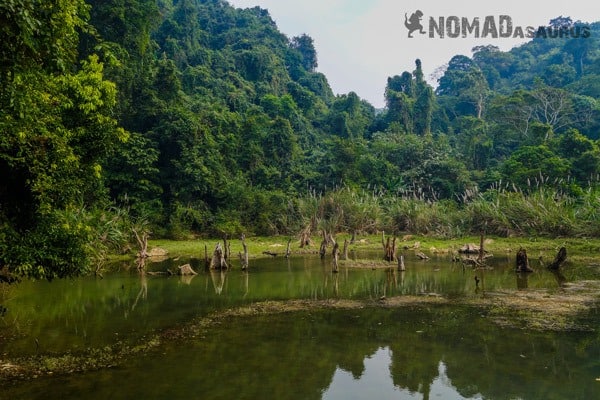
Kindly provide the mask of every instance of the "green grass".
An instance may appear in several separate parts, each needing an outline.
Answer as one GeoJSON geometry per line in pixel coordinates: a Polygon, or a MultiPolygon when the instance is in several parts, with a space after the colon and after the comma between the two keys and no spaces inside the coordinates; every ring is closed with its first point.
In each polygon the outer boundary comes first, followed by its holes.
{"type": "MultiPolygon", "coordinates": [[[[561,246],[566,246],[570,257],[584,258],[598,258],[600,254],[600,239],[561,238],[557,239],[528,237],[501,238],[497,237],[486,237],[485,250],[495,254],[515,253],[522,247],[529,251],[530,257],[537,256],[542,253],[548,259],[552,258],[561,246]]],[[[418,241],[420,251],[427,253],[435,251],[444,252],[458,251],[464,244],[471,243],[478,245],[481,239],[477,236],[467,236],[459,238],[447,239],[416,235],[411,235],[405,241],[401,235],[397,240],[397,247],[399,251],[406,246],[412,249],[418,241]]],[[[171,240],[150,240],[148,248],[158,247],[168,250],[171,257],[184,256],[204,258],[205,244],[210,257],[219,239],[196,239],[179,241],[171,240]]],[[[289,237],[285,236],[275,236],[273,237],[252,237],[246,238],[250,258],[267,257],[261,253],[267,251],[284,255],[289,237]]],[[[351,245],[349,249],[382,251],[381,235],[358,236],[355,244],[351,245]]],[[[300,249],[298,238],[292,237],[291,250],[293,254],[317,252],[321,241],[320,237],[313,237],[313,243],[309,248],[300,249]]],[[[243,251],[241,242],[239,238],[230,239],[232,257],[243,251]]],[[[351,235],[347,234],[338,234],[335,239],[342,245],[344,239],[350,239],[351,235]]]]}

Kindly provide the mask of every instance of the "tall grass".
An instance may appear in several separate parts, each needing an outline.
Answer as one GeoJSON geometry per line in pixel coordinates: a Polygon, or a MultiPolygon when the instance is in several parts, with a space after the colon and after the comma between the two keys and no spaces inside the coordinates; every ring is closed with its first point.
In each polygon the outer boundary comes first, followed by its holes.
{"type": "Polygon", "coordinates": [[[553,187],[537,182],[524,191],[511,184],[497,184],[484,192],[472,189],[466,191],[453,200],[436,200],[416,192],[391,194],[380,191],[369,192],[348,188],[344,188],[318,195],[313,193],[297,201],[298,212],[305,224],[312,224],[313,231],[323,229],[334,233],[342,231],[372,233],[382,230],[392,233],[413,233],[447,238],[478,234],[483,231],[489,234],[501,236],[600,237],[600,187],[595,184],[575,195],[561,186],[553,187]]]}

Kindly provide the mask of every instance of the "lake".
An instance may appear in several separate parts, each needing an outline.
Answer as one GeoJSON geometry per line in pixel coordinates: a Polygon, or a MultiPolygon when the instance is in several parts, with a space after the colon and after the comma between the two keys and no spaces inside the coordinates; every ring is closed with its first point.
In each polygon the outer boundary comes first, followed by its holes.
{"type": "MultiPolygon", "coordinates": [[[[394,309],[324,310],[230,318],[209,329],[209,334],[169,344],[110,369],[62,377],[40,377],[32,381],[11,383],[0,394],[1,399],[130,399],[362,399],[372,397],[379,399],[471,399],[596,399],[600,390],[600,337],[598,332],[533,332],[499,327],[474,308],[447,305],[406,307],[394,309]]],[[[226,273],[201,271],[199,260],[181,259],[147,264],[148,271],[160,271],[189,262],[200,274],[192,277],[140,275],[133,262],[120,264],[103,279],[92,277],[52,282],[24,282],[4,293],[2,302],[8,310],[0,322],[0,353],[3,358],[27,355],[66,353],[107,346],[121,340],[133,343],[196,318],[233,307],[270,300],[307,299],[370,299],[406,295],[476,297],[488,291],[511,289],[560,288],[555,276],[542,268],[526,276],[515,274],[513,255],[493,258],[493,269],[476,272],[442,256],[426,261],[406,258],[406,273],[393,268],[341,268],[339,274],[332,274],[330,263],[313,256],[251,260],[249,273],[234,268],[226,273]]],[[[576,267],[565,270],[565,279],[572,279],[576,267]]],[[[588,318],[600,322],[596,310],[588,318]]]]}

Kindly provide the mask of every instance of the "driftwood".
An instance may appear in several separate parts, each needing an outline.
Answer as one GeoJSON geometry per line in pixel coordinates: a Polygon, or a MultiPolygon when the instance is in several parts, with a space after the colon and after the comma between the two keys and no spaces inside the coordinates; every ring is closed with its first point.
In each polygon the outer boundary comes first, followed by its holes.
{"type": "Polygon", "coordinates": [[[278,253],[269,251],[263,251],[262,254],[267,255],[274,257],[275,257],[279,254],[278,253]]]}
{"type": "Polygon", "coordinates": [[[565,247],[561,247],[559,251],[555,257],[554,260],[547,268],[551,270],[558,270],[562,264],[566,261],[567,257],[567,251],[565,247]]]}
{"type": "Polygon", "coordinates": [[[429,257],[423,253],[422,252],[418,252],[414,254],[420,259],[423,260],[429,260],[429,257]]]}
{"type": "Polygon", "coordinates": [[[227,269],[228,267],[223,249],[221,245],[221,243],[217,243],[217,244],[213,253],[212,259],[210,265],[210,269],[216,269],[220,270],[227,269]]]}
{"type": "Polygon", "coordinates": [[[520,249],[517,253],[516,258],[516,271],[519,272],[533,272],[533,268],[532,270],[529,265],[529,260],[525,249],[521,248],[520,249]]]}

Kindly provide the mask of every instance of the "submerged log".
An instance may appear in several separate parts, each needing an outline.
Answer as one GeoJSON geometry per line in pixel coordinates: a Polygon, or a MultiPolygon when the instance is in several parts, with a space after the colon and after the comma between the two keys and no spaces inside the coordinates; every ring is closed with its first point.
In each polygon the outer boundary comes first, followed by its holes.
{"type": "Polygon", "coordinates": [[[565,247],[561,247],[559,251],[555,257],[554,260],[547,268],[551,270],[558,270],[562,264],[566,261],[567,257],[567,251],[565,247]]]}
{"type": "Polygon", "coordinates": [[[529,260],[525,249],[521,248],[520,249],[517,253],[516,258],[516,271],[519,272],[533,272],[533,268],[532,270],[529,265],[529,260]]]}

